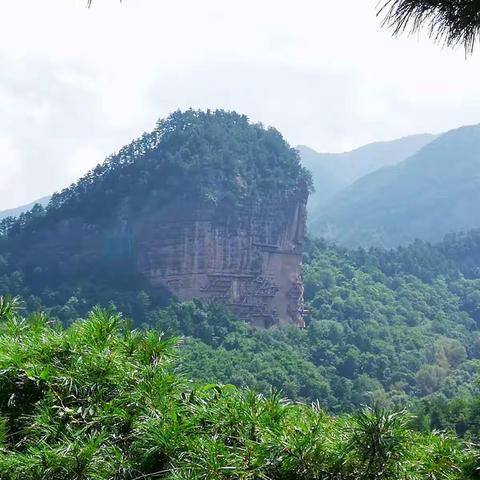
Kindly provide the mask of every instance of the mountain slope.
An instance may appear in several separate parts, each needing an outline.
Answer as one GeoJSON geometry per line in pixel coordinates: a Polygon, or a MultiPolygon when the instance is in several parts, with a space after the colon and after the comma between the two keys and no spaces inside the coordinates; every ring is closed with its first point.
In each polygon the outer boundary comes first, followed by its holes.
{"type": "Polygon", "coordinates": [[[13,208],[2,211],[0,211],[0,220],[9,217],[16,217],[22,213],[24,213],[32,209],[35,204],[39,204],[43,206],[46,206],[50,200],[51,196],[46,196],[41,198],[30,203],[13,208]]]}
{"type": "Polygon", "coordinates": [[[320,153],[306,146],[301,145],[297,147],[301,157],[303,165],[311,171],[314,182],[315,192],[309,199],[309,208],[312,218],[318,214],[315,210],[324,204],[337,193],[361,177],[387,165],[394,165],[408,158],[434,139],[435,135],[425,134],[420,134],[385,142],[378,142],[366,145],[349,152],[339,153],[320,153]]]}
{"type": "Polygon", "coordinates": [[[331,171],[330,166],[325,164],[324,154],[321,154],[306,146],[297,147],[300,154],[302,163],[312,174],[315,192],[310,195],[308,205],[310,212],[315,212],[317,208],[323,205],[337,193],[347,186],[348,182],[338,176],[331,171]]]}
{"type": "Polygon", "coordinates": [[[336,239],[345,245],[379,245],[390,247],[410,242],[416,238],[432,241],[440,240],[447,233],[469,230],[480,226],[478,207],[480,200],[480,125],[465,127],[448,132],[426,146],[410,158],[395,166],[384,168],[362,178],[331,200],[311,226],[311,233],[336,239]]]}
{"type": "Polygon", "coordinates": [[[412,155],[436,138],[436,136],[431,134],[420,134],[405,137],[389,141],[371,143],[351,151],[340,153],[320,153],[306,146],[301,145],[297,147],[301,155],[302,163],[315,174],[316,168],[324,169],[343,183],[351,183],[363,176],[385,166],[399,163],[412,155]]]}

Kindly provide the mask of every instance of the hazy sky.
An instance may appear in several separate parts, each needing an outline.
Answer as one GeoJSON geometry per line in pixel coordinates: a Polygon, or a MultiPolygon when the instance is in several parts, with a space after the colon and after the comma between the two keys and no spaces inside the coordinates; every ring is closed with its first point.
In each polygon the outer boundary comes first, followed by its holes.
{"type": "Polygon", "coordinates": [[[480,123],[480,52],[466,59],[462,49],[445,51],[424,37],[391,38],[375,15],[377,0],[123,0],[95,0],[91,10],[85,8],[86,0],[0,0],[0,210],[28,202],[69,184],[109,154],[154,125],[157,119],[180,107],[234,109],[268,125],[276,126],[292,145],[306,144],[320,151],[343,151],[372,141],[389,139],[414,133],[439,132],[465,124],[480,123]]]}

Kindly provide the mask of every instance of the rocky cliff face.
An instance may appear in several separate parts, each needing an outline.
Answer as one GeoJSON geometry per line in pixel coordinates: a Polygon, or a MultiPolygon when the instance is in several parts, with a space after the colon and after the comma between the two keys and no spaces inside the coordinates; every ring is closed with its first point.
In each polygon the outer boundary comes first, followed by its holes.
{"type": "Polygon", "coordinates": [[[72,218],[58,222],[53,228],[36,232],[34,244],[22,255],[21,262],[27,270],[42,271],[61,278],[65,276],[81,277],[83,271],[108,269],[114,264],[117,271],[133,267],[152,288],[165,288],[180,300],[198,299],[223,303],[229,307],[242,319],[260,326],[269,326],[279,323],[303,324],[302,312],[303,288],[300,276],[300,270],[305,230],[307,193],[299,191],[287,197],[278,196],[255,206],[231,207],[207,205],[184,201],[176,202],[160,209],[149,206],[135,212],[125,205],[117,210],[114,221],[107,226],[98,224],[84,224],[80,218],[72,218]]]}
{"type": "Polygon", "coordinates": [[[189,204],[178,205],[135,227],[135,236],[138,268],[153,286],[164,286],[181,300],[198,299],[220,302],[230,307],[240,318],[258,325],[267,326],[278,323],[292,323],[303,326],[302,309],[303,289],[300,277],[300,268],[306,220],[306,205],[307,195],[298,193],[286,199],[274,199],[260,207],[225,210],[218,208],[203,209],[189,204]]]}
{"type": "Polygon", "coordinates": [[[310,175],[301,165],[297,152],[288,145],[277,130],[249,122],[247,117],[224,111],[189,111],[177,112],[158,122],[154,130],[139,137],[69,187],[54,195],[46,210],[37,209],[12,222],[0,223],[0,232],[6,232],[4,246],[14,268],[20,268],[37,290],[66,285],[74,289],[95,282],[101,287],[137,291],[145,287],[158,291],[157,299],[165,288],[181,300],[200,299],[225,303],[242,319],[264,326],[280,323],[302,324],[302,289],[300,267],[306,218],[305,208],[311,183],[310,175]]]}

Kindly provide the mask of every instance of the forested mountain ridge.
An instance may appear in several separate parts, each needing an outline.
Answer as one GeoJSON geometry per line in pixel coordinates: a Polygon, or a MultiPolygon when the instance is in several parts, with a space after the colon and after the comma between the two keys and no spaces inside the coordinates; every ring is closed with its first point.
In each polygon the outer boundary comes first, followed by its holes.
{"type": "Polygon", "coordinates": [[[480,125],[459,128],[443,134],[410,158],[397,165],[381,169],[362,178],[330,200],[310,226],[310,233],[334,239],[345,245],[376,245],[391,247],[408,243],[417,238],[429,241],[440,241],[445,234],[470,230],[480,226],[477,207],[480,201],[480,125]]]}
{"type": "MultiPolygon", "coordinates": [[[[320,153],[304,145],[296,147],[300,154],[302,163],[314,176],[315,192],[310,199],[310,204],[312,208],[320,201],[322,203],[354,180],[387,164],[396,164],[417,151],[428,142],[433,140],[436,136],[428,134],[418,134],[387,142],[378,142],[364,146],[349,152],[334,154],[320,153]]],[[[17,216],[28,211],[37,203],[43,206],[47,205],[51,197],[50,195],[24,205],[10,209],[0,211],[0,220],[9,216],[17,216]]],[[[312,209],[312,214],[316,213],[312,209]]]]}
{"type": "Polygon", "coordinates": [[[91,222],[96,222],[112,215],[119,204],[129,199],[136,208],[147,200],[154,202],[157,208],[178,198],[190,198],[197,202],[216,203],[221,201],[246,203],[259,201],[265,196],[280,190],[296,190],[302,181],[309,188],[311,181],[308,171],[301,167],[296,151],[288,146],[278,131],[258,124],[251,124],[246,116],[224,111],[206,112],[189,110],[184,112],[177,111],[165,119],[159,120],[156,127],[152,132],[144,134],[114,154],[69,187],[52,195],[45,212],[33,222],[32,215],[24,215],[10,225],[3,223],[3,232],[16,237],[21,231],[58,218],[79,215],[91,222]]]}
{"type": "Polygon", "coordinates": [[[217,300],[229,306],[239,318],[264,326],[281,322],[303,324],[300,267],[306,220],[306,205],[311,183],[310,173],[301,166],[297,151],[290,147],[277,130],[251,123],[246,116],[224,111],[189,111],[175,112],[158,123],[156,128],[123,148],[70,187],[53,195],[46,209],[38,205],[16,219],[8,218],[0,222],[0,231],[3,235],[0,251],[11,257],[10,264],[22,271],[32,286],[60,288],[66,284],[81,283],[87,278],[104,279],[108,285],[120,278],[134,286],[147,284],[159,294],[167,292],[182,300],[198,299],[217,300]]]}
{"type": "Polygon", "coordinates": [[[394,165],[408,158],[436,138],[433,134],[417,134],[390,141],[372,143],[344,153],[320,153],[306,146],[301,145],[297,147],[302,160],[302,164],[312,172],[315,189],[309,200],[309,206],[310,222],[321,213],[317,209],[324,204],[337,193],[360,178],[385,166],[394,165]]]}

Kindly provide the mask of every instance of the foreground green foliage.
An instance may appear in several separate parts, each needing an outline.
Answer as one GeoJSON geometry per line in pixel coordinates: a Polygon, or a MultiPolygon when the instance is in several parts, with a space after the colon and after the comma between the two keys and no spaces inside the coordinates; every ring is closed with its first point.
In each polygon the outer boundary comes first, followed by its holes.
{"type": "Polygon", "coordinates": [[[13,300],[1,299],[0,307],[0,478],[7,480],[129,479],[154,478],[181,479],[398,479],[474,479],[479,462],[475,451],[449,435],[413,433],[407,426],[408,417],[375,409],[337,418],[329,417],[319,407],[288,403],[278,395],[262,396],[250,390],[239,390],[232,386],[208,385],[194,390],[174,369],[174,341],[162,338],[156,331],[132,331],[119,315],[111,311],[96,310],[64,330],[41,313],[26,319],[20,318],[13,300]]]}

